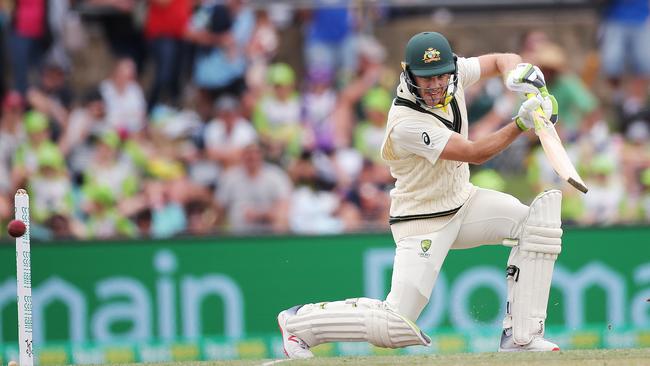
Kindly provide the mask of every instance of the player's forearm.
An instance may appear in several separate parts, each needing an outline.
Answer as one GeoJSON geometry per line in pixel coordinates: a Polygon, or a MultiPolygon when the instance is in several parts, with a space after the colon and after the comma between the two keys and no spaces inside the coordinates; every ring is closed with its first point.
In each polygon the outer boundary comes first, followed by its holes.
{"type": "Polygon", "coordinates": [[[510,71],[516,67],[516,65],[522,62],[521,56],[511,53],[497,53],[493,54],[483,55],[478,57],[481,69],[481,77],[485,78],[497,76],[505,77],[510,71]]]}
{"type": "Polygon", "coordinates": [[[513,121],[502,128],[471,143],[471,151],[473,156],[472,163],[477,164],[481,164],[489,160],[509,146],[522,132],[513,121]]]}
{"type": "Polygon", "coordinates": [[[497,65],[498,73],[504,77],[520,63],[523,61],[520,55],[512,53],[501,54],[497,61],[497,65]]]}

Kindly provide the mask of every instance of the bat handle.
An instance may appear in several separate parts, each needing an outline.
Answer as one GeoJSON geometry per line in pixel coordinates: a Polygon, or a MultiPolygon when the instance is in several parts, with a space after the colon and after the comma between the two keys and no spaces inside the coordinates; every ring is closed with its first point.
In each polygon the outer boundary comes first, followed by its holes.
{"type": "MultiPolygon", "coordinates": [[[[554,125],[558,121],[559,115],[558,116],[559,109],[557,101],[555,97],[549,93],[547,88],[544,86],[540,88],[540,92],[541,96],[545,98],[548,97],[551,101],[552,107],[552,111],[549,119],[554,125]]],[[[532,93],[526,93],[526,97],[529,99],[536,97],[536,94],[532,93]]],[[[539,110],[543,115],[543,110],[540,106],[539,110]]]]}

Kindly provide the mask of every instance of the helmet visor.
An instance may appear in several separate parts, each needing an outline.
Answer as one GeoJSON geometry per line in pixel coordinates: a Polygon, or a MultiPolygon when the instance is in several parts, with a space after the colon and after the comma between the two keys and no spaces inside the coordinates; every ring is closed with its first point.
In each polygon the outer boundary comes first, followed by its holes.
{"type": "Polygon", "coordinates": [[[422,105],[429,108],[440,108],[445,106],[450,103],[457,89],[457,83],[458,77],[456,73],[451,73],[446,83],[438,86],[434,86],[418,85],[417,81],[412,79],[405,73],[406,82],[409,87],[409,89],[416,98],[417,101],[422,105]]]}
{"type": "Polygon", "coordinates": [[[451,74],[455,72],[455,63],[448,64],[437,67],[427,67],[419,69],[415,67],[410,67],[410,70],[414,76],[423,77],[429,77],[446,74],[451,74]]]}

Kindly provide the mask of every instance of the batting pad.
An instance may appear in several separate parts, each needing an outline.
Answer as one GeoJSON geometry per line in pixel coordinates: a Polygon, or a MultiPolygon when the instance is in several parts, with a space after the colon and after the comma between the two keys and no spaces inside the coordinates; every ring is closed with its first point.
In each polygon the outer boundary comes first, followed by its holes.
{"type": "Polygon", "coordinates": [[[509,257],[507,270],[508,298],[504,328],[512,327],[515,344],[524,345],[530,343],[535,336],[543,336],[547,306],[554,264],[561,250],[561,239],[562,233],[560,216],[562,193],[558,190],[551,190],[539,194],[531,204],[528,215],[523,224],[522,232],[517,245],[513,247],[509,257]]]}
{"type": "Polygon", "coordinates": [[[297,336],[311,347],[328,342],[366,341],[378,347],[395,348],[413,345],[422,345],[429,346],[431,342],[430,338],[419,329],[414,323],[392,310],[382,301],[366,298],[355,298],[342,301],[318,303],[305,305],[298,310],[296,315],[291,317],[287,321],[287,331],[297,336]]]}

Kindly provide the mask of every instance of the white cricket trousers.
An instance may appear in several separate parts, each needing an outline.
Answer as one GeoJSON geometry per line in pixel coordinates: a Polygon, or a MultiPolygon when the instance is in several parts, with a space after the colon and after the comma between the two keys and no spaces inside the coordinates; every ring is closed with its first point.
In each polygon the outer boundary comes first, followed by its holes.
{"type": "Polygon", "coordinates": [[[417,319],[428,302],[442,265],[450,249],[466,249],[488,244],[500,244],[504,238],[518,238],[522,224],[528,213],[529,208],[513,196],[500,192],[477,187],[463,207],[445,224],[428,234],[406,237],[396,242],[396,253],[394,261],[391,289],[386,301],[391,308],[413,321],[417,319]]]}

